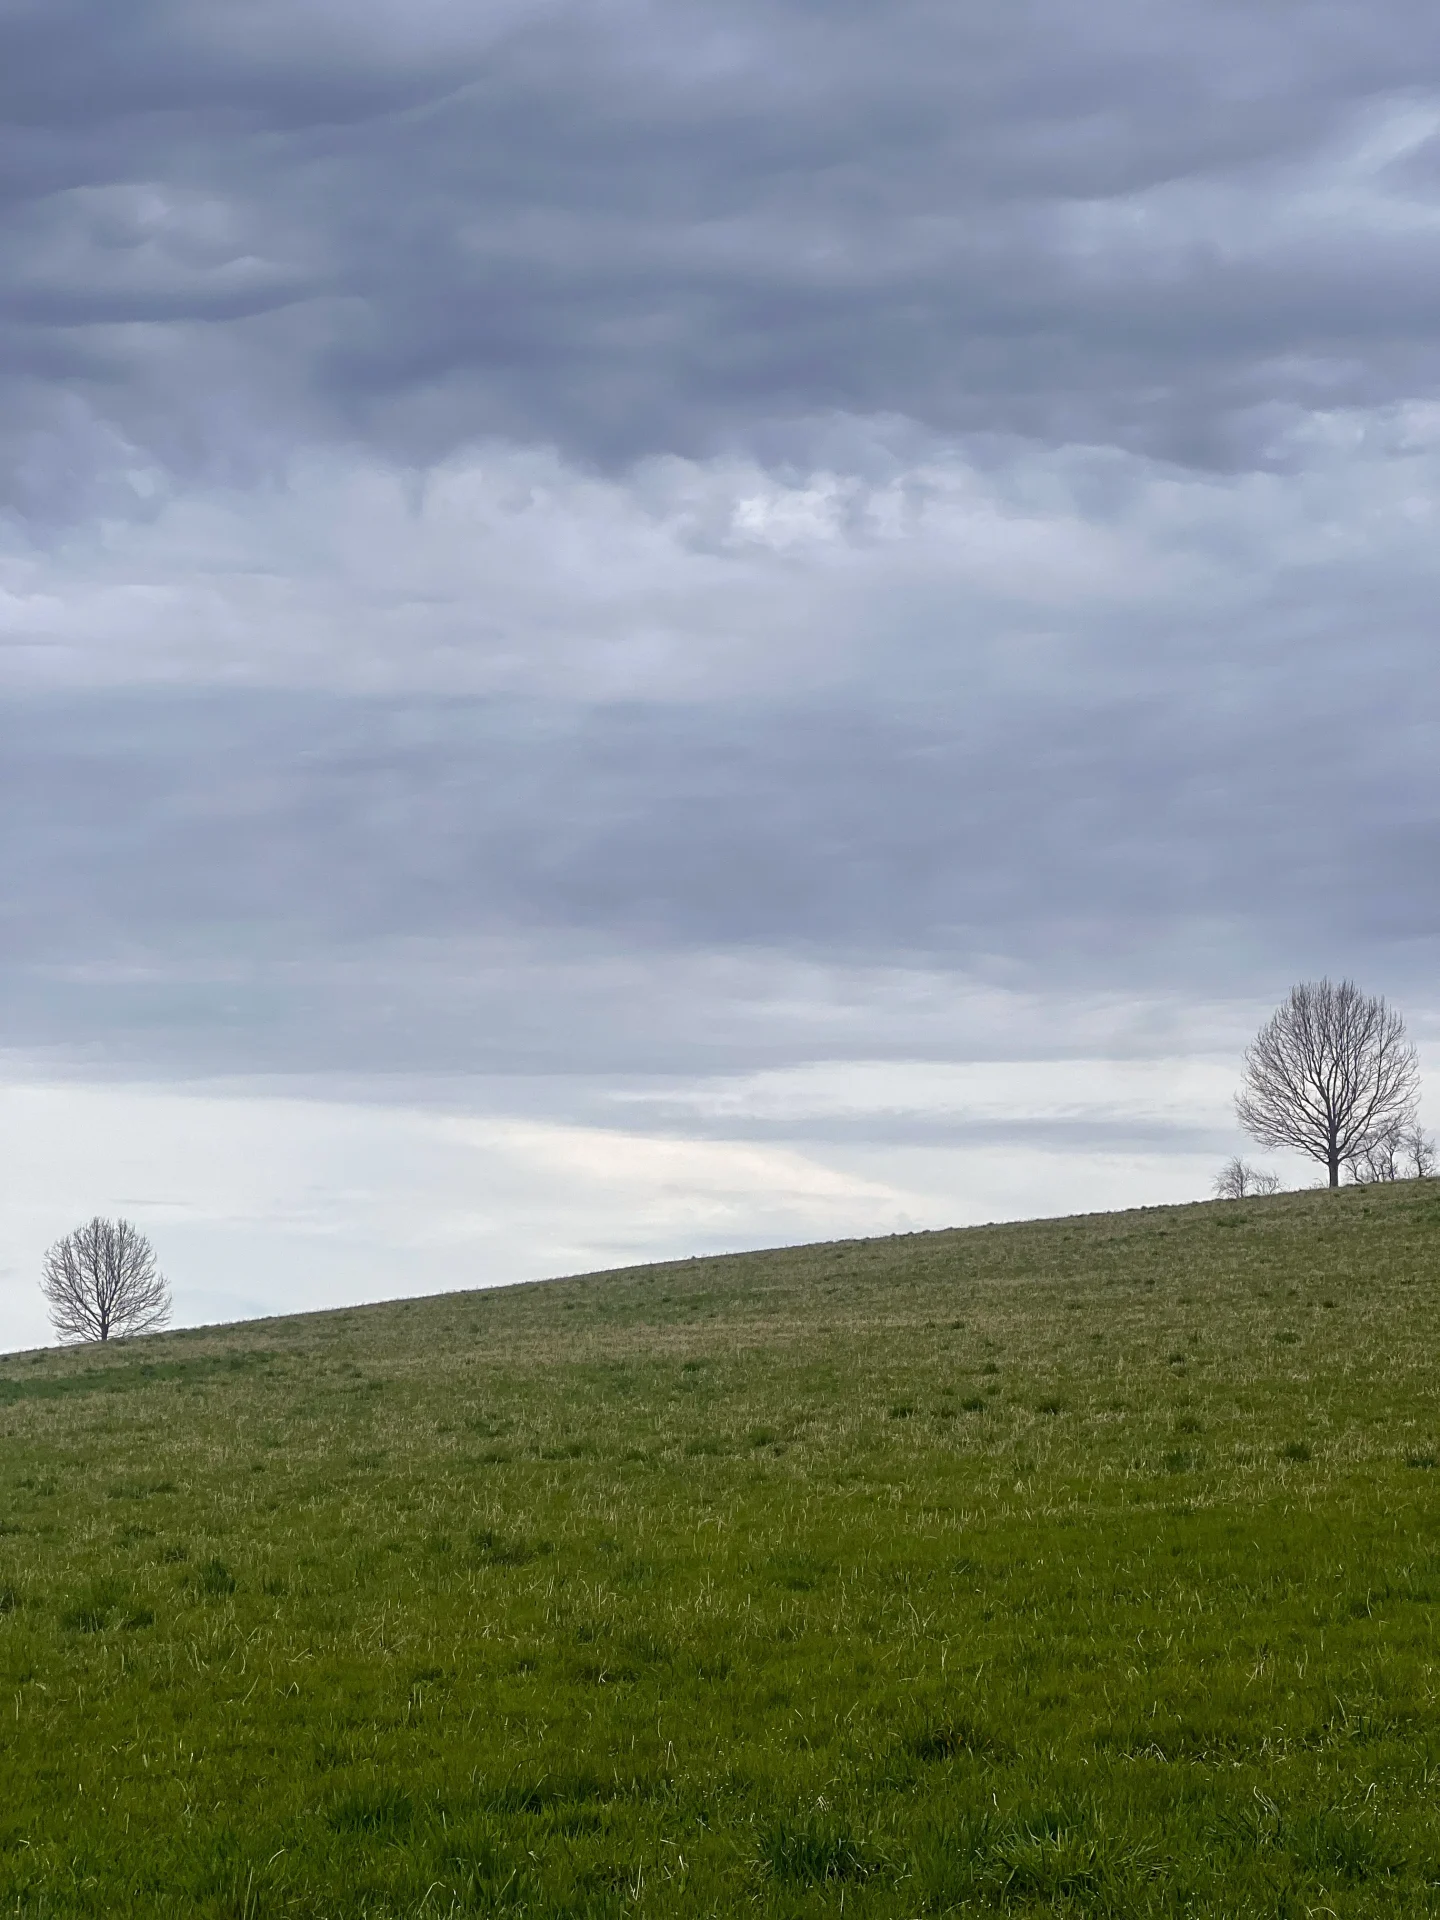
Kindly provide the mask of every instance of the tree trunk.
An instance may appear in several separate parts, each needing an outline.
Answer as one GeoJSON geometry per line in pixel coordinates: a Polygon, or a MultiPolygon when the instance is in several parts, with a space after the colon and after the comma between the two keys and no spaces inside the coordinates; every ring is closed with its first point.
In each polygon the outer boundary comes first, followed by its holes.
{"type": "Polygon", "coordinates": [[[1338,1189],[1340,1183],[1339,1176],[1339,1161],[1337,1153],[1332,1149],[1328,1159],[1329,1185],[1331,1189],[1338,1189]]]}

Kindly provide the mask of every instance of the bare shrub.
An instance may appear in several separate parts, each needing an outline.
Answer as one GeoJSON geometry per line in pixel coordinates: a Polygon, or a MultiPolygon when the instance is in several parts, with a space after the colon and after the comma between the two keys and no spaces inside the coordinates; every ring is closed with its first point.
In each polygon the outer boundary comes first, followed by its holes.
{"type": "Polygon", "coordinates": [[[1279,1191],[1281,1186],[1280,1177],[1271,1171],[1258,1169],[1236,1156],[1226,1163],[1212,1184],[1215,1197],[1231,1199],[1270,1195],[1279,1191]]]}
{"type": "Polygon", "coordinates": [[[129,1222],[98,1217],[56,1242],[45,1255],[41,1283],[56,1333],[63,1340],[98,1341],[157,1330],[168,1321],[171,1310],[170,1291],[148,1238],[129,1222]]]}

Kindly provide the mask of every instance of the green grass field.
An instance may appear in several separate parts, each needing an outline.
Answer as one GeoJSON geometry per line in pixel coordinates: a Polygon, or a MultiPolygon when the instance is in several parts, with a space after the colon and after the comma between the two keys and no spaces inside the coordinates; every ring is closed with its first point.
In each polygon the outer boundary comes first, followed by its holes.
{"type": "Polygon", "coordinates": [[[1035,1914],[1390,1915],[1440,1912],[1440,1432],[1436,1369],[1440,1181],[839,1244],[685,1264],[0,1360],[0,1914],[181,1916],[1035,1914]]]}

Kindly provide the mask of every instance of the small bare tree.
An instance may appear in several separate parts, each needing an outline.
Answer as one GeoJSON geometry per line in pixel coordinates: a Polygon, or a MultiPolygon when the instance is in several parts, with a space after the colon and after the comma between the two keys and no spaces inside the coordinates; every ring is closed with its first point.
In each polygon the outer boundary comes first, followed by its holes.
{"type": "Polygon", "coordinates": [[[1413,1118],[1406,1122],[1396,1122],[1384,1129],[1374,1141],[1347,1161],[1347,1171],[1353,1183],[1365,1185],[1408,1179],[1433,1177],[1436,1167],[1436,1151],[1434,1139],[1413,1118]]]}
{"type": "Polygon", "coordinates": [[[1401,1128],[1397,1125],[1386,1130],[1347,1159],[1346,1171],[1353,1184],[1364,1185],[1390,1182],[1403,1178],[1400,1143],[1401,1128]]]}
{"type": "Polygon", "coordinates": [[[56,1242],[45,1254],[41,1284],[55,1329],[61,1340],[105,1341],[112,1337],[144,1333],[163,1327],[171,1313],[171,1295],[148,1238],[129,1222],[98,1217],[56,1242]]]}
{"type": "Polygon", "coordinates": [[[1272,1195],[1280,1190],[1280,1178],[1273,1172],[1257,1169],[1237,1156],[1226,1163],[1214,1181],[1213,1191],[1217,1198],[1230,1199],[1272,1195]]]}
{"type": "Polygon", "coordinates": [[[1435,1140],[1416,1121],[1407,1129],[1402,1137],[1402,1146],[1408,1178],[1432,1178],[1437,1170],[1437,1154],[1435,1140]]]}
{"type": "Polygon", "coordinates": [[[1382,1142],[1390,1129],[1414,1126],[1418,1073],[1415,1050],[1407,1038],[1403,1019],[1381,999],[1362,994],[1352,981],[1322,981],[1297,984],[1251,1045],[1245,1056],[1245,1084],[1235,1103],[1242,1126],[1265,1148],[1290,1148],[1326,1165],[1331,1188],[1339,1186],[1340,1169],[1382,1142]]]}

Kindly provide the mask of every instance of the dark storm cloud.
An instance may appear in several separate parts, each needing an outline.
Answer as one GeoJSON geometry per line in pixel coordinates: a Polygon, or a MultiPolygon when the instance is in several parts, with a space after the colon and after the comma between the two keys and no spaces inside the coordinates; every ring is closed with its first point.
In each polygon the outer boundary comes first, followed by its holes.
{"type": "Polygon", "coordinates": [[[1440,241],[1432,219],[1436,144],[1425,128],[1360,162],[1345,160],[1380,108],[1420,107],[1440,79],[1440,15],[1417,0],[1367,6],[989,5],[725,5],[499,8],[229,4],[112,6],[72,2],[0,9],[5,210],[0,275],[11,500],[39,515],[88,505],[116,434],[177,469],[253,470],[297,438],[362,433],[402,458],[429,460],[475,434],[548,441],[601,463],[744,441],[775,457],[805,449],[803,422],[837,413],[898,414],[942,435],[998,430],[1116,442],[1221,465],[1260,459],[1289,410],[1434,393],[1440,366],[1433,325],[1440,241]]]}

